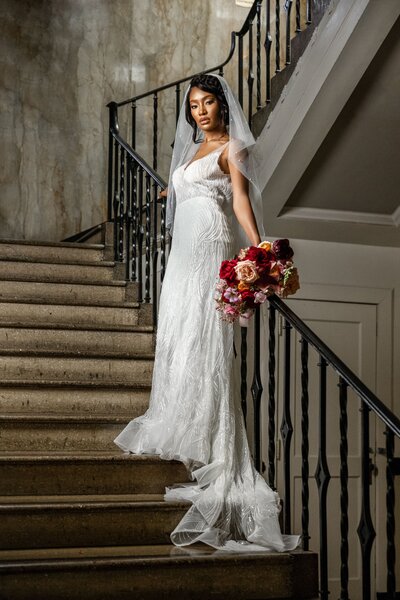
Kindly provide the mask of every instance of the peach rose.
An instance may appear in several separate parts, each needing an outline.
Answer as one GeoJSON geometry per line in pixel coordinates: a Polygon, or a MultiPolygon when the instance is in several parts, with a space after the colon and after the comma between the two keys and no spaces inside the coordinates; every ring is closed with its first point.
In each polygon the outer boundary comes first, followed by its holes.
{"type": "Polygon", "coordinates": [[[258,246],[258,247],[263,249],[267,251],[269,251],[271,248],[271,243],[267,241],[262,241],[258,246]]]}
{"type": "Polygon", "coordinates": [[[256,281],[259,277],[256,266],[255,262],[248,260],[238,262],[234,268],[237,276],[240,280],[246,283],[252,283],[256,281]]]}

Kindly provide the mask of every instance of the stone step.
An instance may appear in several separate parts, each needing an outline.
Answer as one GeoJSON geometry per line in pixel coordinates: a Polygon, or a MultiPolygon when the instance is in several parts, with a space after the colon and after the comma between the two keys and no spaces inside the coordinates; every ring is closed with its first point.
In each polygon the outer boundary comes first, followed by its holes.
{"type": "Polygon", "coordinates": [[[0,302],[0,325],[6,325],[18,327],[29,326],[50,328],[55,327],[90,329],[125,329],[134,328],[138,325],[151,325],[152,319],[152,305],[133,302],[120,307],[114,306],[93,306],[61,304],[22,302],[0,302]]]}
{"type": "Polygon", "coordinates": [[[48,452],[111,451],[116,447],[113,441],[118,434],[125,426],[130,419],[124,416],[106,414],[102,415],[78,415],[14,414],[0,414],[0,452],[33,452],[44,451],[48,452]]]}
{"type": "Polygon", "coordinates": [[[185,503],[164,501],[162,495],[112,495],[91,497],[83,496],[36,496],[0,497],[0,549],[79,547],[101,546],[106,541],[107,545],[139,545],[168,543],[170,533],[177,525],[191,504],[185,503]]]}
{"type": "Polygon", "coordinates": [[[104,248],[103,244],[87,244],[65,243],[61,242],[57,243],[51,243],[30,241],[10,240],[0,240],[0,260],[17,260],[29,262],[35,261],[42,262],[55,262],[53,263],[76,261],[91,262],[103,260],[104,248]]]}
{"type": "Polygon", "coordinates": [[[38,385],[62,387],[68,385],[79,387],[105,386],[116,387],[137,387],[150,386],[152,379],[153,362],[151,354],[147,357],[142,359],[71,358],[44,356],[0,356],[0,387],[8,387],[12,385],[29,386],[38,385]]]}
{"type": "Polygon", "coordinates": [[[188,475],[186,469],[182,463],[175,461],[165,461],[156,456],[132,455],[120,451],[115,446],[113,452],[103,453],[67,453],[45,452],[33,453],[0,453],[0,496],[40,495],[131,494],[153,493],[157,494],[164,493],[165,487],[175,483],[188,482],[188,475]]]}
{"type": "Polygon", "coordinates": [[[98,600],[119,600],[134,597],[140,600],[153,600],[161,598],[165,600],[209,600],[213,598],[220,600],[274,600],[280,599],[307,600],[316,599],[318,595],[318,571],[317,554],[298,550],[291,553],[235,553],[219,552],[199,544],[184,549],[168,545],[117,548],[105,547],[86,549],[11,551],[0,554],[0,573],[3,589],[3,600],[98,600]]]}
{"type": "Polygon", "coordinates": [[[98,331],[79,329],[45,329],[0,327],[0,354],[31,354],[35,355],[48,354],[55,356],[78,356],[117,357],[130,358],[152,355],[154,351],[154,336],[151,326],[137,326],[133,331],[98,331]]]}
{"type": "Polygon", "coordinates": [[[0,301],[5,302],[26,302],[66,304],[79,305],[120,306],[125,302],[129,302],[136,301],[138,297],[138,288],[137,283],[127,283],[124,281],[109,281],[104,283],[98,282],[96,284],[83,282],[82,284],[74,283],[60,283],[25,281],[0,281],[0,301]]]}
{"type": "Polygon", "coordinates": [[[121,388],[108,389],[94,388],[73,388],[69,387],[61,388],[44,387],[36,388],[12,387],[0,387],[0,405],[2,414],[12,413],[16,414],[20,413],[60,415],[99,415],[103,414],[126,416],[129,420],[144,413],[148,406],[150,392],[150,388],[137,389],[133,387],[129,389],[121,388]]]}
{"type": "Polygon", "coordinates": [[[66,263],[55,264],[55,263],[24,262],[8,260],[0,260],[0,280],[27,281],[74,283],[86,283],[109,282],[113,280],[122,280],[124,275],[124,269],[123,265],[109,261],[103,261],[99,262],[70,264],[66,263]]]}

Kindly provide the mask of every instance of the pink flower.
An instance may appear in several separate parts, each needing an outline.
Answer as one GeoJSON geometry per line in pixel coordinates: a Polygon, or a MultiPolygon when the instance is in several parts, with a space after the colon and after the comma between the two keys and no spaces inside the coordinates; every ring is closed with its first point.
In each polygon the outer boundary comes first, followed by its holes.
{"type": "Polygon", "coordinates": [[[224,297],[228,300],[233,303],[240,301],[240,297],[237,293],[237,291],[233,288],[229,287],[225,290],[224,295],[224,297]]]}
{"type": "Polygon", "coordinates": [[[263,303],[267,299],[267,295],[264,292],[260,291],[256,293],[255,292],[254,301],[256,303],[263,303]]]}
{"type": "Polygon", "coordinates": [[[238,314],[236,309],[232,306],[227,304],[227,305],[224,306],[224,310],[225,314],[230,315],[236,315],[238,314]]]}
{"type": "Polygon", "coordinates": [[[259,276],[255,262],[248,260],[238,262],[234,269],[238,278],[242,281],[246,283],[252,283],[256,281],[259,277],[259,276]]]}

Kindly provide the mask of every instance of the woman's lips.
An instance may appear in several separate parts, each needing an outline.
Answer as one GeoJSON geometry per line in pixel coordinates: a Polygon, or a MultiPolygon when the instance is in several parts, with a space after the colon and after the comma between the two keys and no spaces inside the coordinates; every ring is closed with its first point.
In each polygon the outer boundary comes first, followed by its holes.
{"type": "Polygon", "coordinates": [[[204,125],[205,124],[209,122],[209,119],[200,119],[200,124],[204,125]]]}

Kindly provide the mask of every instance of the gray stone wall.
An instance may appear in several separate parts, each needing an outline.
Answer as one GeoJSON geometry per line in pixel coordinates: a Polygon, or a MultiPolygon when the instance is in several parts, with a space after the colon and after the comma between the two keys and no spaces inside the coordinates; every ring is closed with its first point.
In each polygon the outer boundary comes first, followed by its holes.
{"type": "MultiPolygon", "coordinates": [[[[0,238],[58,240],[104,220],[106,216],[107,102],[126,98],[158,85],[203,69],[223,60],[229,51],[230,31],[240,27],[248,11],[235,5],[234,0],[203,0],[197,3],[187,0],[0,0],[0,238]]],[[[161,168],[165,177],[169,155],[161,156],[161,168]]],[[[163,117],[161,113],[160,128],[162,132],[163,117]]],[[[168,130],[167,142],[173,134],[168,130]]]]}

